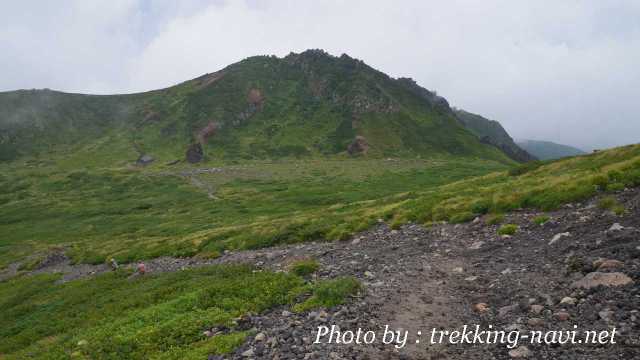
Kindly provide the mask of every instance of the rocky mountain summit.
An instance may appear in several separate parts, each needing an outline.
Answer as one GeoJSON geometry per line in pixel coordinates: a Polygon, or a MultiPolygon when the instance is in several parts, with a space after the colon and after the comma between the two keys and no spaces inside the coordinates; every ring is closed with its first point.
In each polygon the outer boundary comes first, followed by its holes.
{"type": "Polygon", "coordinates": [[[0,161],[10,161],[29,156],[56,157],[66,154],[83,157],[86,162],[102,165],[135,163],[156,166],[181,162],[198,163],[208,160],[271,159],[338,155],[380,157],[393,156],[409,157],[443,155],[467,156],[509,162],[501,148],[482,142],[461,125],[445,99],[408,78],[395,79],[348,55],[334,56],[320,50],[308,50],[280,58],[275,56],[253,56],[219,70],[168,88],[136,94],[102,96],[64,93],[50,90],[24,90],[0,93],[0,161]]]}

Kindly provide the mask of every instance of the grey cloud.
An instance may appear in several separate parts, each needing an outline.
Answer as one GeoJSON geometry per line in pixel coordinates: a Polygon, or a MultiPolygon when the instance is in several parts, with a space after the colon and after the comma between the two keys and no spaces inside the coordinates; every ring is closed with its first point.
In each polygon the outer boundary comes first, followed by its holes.
{"type": "Polygon", "coordinates": [[[48,87],[71,91],[104,93],[142,91],[166,86],[216,70],[245,57],[258,54],[284,55],[309,48],[322,48],[334,54],[348,53],[393,76],[411,76],[422,85],[443,95],[454,105],[500,121],[514,137],[552,140],[586,148],[605,147],[640,141],[639,103],[635,98],[640,85],[640,71],[637,65],[640,53],[640,3],[632,1],[482,1],[285,1],[252,1],[196,1],[24,2],[0,5],[0,42],[5,54],[0,60],[1,89],[48,87]]]}

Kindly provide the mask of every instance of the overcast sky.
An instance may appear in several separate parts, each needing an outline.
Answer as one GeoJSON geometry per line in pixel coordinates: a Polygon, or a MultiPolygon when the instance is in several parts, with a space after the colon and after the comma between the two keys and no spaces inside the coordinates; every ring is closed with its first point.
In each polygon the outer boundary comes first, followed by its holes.
{"type": "Polygon", "coordinates": [[[589,149],[640,142],[640,1],[517,1],[513,0],[453,1],[330,1],[321,0],[185,1],[89,1],[18,0],[0,2],[0,91],[24,88],[49,88],[71,92],[100,93],[134,92],[164,87],[213,71],[252,55],[273,54],[280,56],[310,48],[321,48],[335,55],[347,53],[392,76],[412,77],[421,85],[446,97],[452,105],[500,121],[513,137],[551,140],[589,149]]]}

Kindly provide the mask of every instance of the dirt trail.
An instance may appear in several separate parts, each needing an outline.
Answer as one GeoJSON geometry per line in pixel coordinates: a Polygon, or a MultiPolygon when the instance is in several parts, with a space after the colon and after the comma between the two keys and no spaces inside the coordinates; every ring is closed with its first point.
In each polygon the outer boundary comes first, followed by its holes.
{"type": "MultiPolygon", "coordinates": [[[[231,263],[247,263],[260,268],[281,271],[292,261],[304,257],[316,258],[321,265],[317,278],[355,276],[364,284],[363,295],[342,306],[299,314],[280,308],[245,319],[242,327],[255,330],[257,334],[229,356],[210,358],[268,359],[509,359],[524,355],[537,359],[591,359],[640,358],[640,207],[640,189],[635,189],[616,194],[628,211],[622,218],[595,206],[596,200],[566,206],[550,214],[551,220],[539,226],[531,220],[540,213],[533,211],[518,211],[508,215],[504,222],[520,225],[519,231],[512,237],[497,236],[498,225],[486,225],[483,219],[462,225],[440,224],[427,229],[412,223],[394,231],[382,223],[348,241],[306,243],[252,251],[228,252],[214,260],[162,258],[145,261],[148,273],[171,271],[212,264],[231,263]],[[509,349],[502,345],[428,345],[429,331],[433,328],[452,330],[465,324],[497,327],[501,329],[540,330],[570,329],[574,325],[586,330],[618,329],[617,344],[606,346],[579,345],[553,346],[527,344],[527,349],[509,349]],[[318,326],[335,325],[344,330],[368,329],[381,332],[385,325],[410,332],[406,345],[402,350],[380,343],[373,345],[313,344],[318,326]],[[573,283],[592,273],[623,273],[633,282],[624,286],[602,286],[589,289],[574,288],[573,283]],[[549,244],[557,234],[568,234],[549,244]],[[478,311],[479,302],[487,305],[478,311]]],[[[111,270],[104,266],[70,266],[66,258],[59,258],[35,272],[62,271],[65,281],[111,270]]]]}

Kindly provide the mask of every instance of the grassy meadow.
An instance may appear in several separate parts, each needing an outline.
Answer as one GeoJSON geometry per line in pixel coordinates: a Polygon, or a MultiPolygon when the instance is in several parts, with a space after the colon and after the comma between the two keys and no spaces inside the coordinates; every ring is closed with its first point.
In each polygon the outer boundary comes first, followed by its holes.
{"type": "Polygon", "coordinates": [[[587,198],[600,191],[617,190],[637,184],[640,177],[640,146],[634,145],[553,162],[536,162],[514,167],[490,161],[458,158],[412,159],[324,159],[265,162],[247,162],[220,166],[220,171],[184,176],[178,174],[190,169],[158,166],[151,168],[92,168],[73,171],[52,170],[49,166],[24,167],[4,172],[0,177],[0,227],[4,235],[0,239],[0,262],[3,266],[27,258],[34,264],[52,248],[63,248],[76,262],[101,263],[112,257],[123,263],[165,255],[217,257],[225,249],[250,249],[313,240],[340,240],[368,228],[380,218],[395,226],[411,221],[426,224],[439,221],[464,222],[486,213],[498,214],[522,207],[534,207],[548,211],[567,202],[587,198]]]}
{"type": "MultiPolygon", "coordinates": [[[[0,264],[23,261],[23,271],[36,266],[51,248],[64,248],[75,262],[100,263],[114,256],[122,263],[165,255],[215,257],[226,249],[247,249],[312,240],[339,240],[366,229],[382,218],[394,227],[410,221],[428,225],[437,221],[464,222],[486,213],[498,223],[505,212],[527,206],[549,211],[565,203],[640,184],[640,144],[552,162],[536,162],[514,167],[487,160],[456,158],[407,159],[324,159],[236,162],[229,164],[206,163],[207,168],[219,167],[223,170],[184,176],[191,168],[166,166],[63,169],[41,161],[3,165],[0,177],[0,264]]],[[[85,359],[199,359],[213,353],[225,353],[237,347],[250,333],[236,326],[234,320],[246,313],[258,313],[283,304],[295,311],[338,305],[361,286],[351,277],[313,282],[308,275],[318,270],[318,263],[308,258],[281,274],[240,266],[212,266],[199,269],[135,277],[124,270],[60,284],[56,274],[22,275],[0,283],[0,358],[85,359]],[[207,339],[202,330],[212,326],[228,326],[230,331],[207,339]]],[[[620,214],[625,211],[605,195],[598,205],[620,214]]]]}
{"type": "Polygon", "coordinates": [[[0,240],[0,263],[5,265],[28,256],[44,255],[50,248],[63,247],[77,262],[100,263],[114,256],[119,262],[128,262],[165,255],[180,256],[216,256],[225,249],[246,249],[299,241],[343,238],[353,231],[365,230],[375,218],[362,216],[361,212],[375,210],[374,203],[392,197],[402,196],[473,176],[506,169],[505,165],[489,161],[458,159],[392,159],[350,160],[330,159],[269,162],[250,162],[223,166],[222,171],[195,175],[191,178],[177,175],[187,169],[160,167],[147,169],[131,168],[99,168],[63,171],[45,165],[10,170],[0,177],[0,225],[4,235],[0,240]]]}
{"type": "Polygon", "coordinates": [[[359,284],[354,279],[346,278],[308,283],[295,274],[258,271],[246,266],[210,266],[204,268],[132,278],[128,271],[120,271],[104,274],[92,279],[78,280],[62,284],[56,283],[57,275],[43,275],[22,277],[0,283],[0,305],[3,310],[0,316],[0,358],[5,359],[204,359],[209,355],[229,352],[242,343],[250,331],[238,326],[237,319],[248,313],[258,313],[279,305],[292,305],[296,311],[337,305],[359,290],[359,284]],[[203,332],[213,327],[227,328],[228,331],[209,338],[203,332]],[[296,299],[307,297],[297,304],[296,299]]]}

